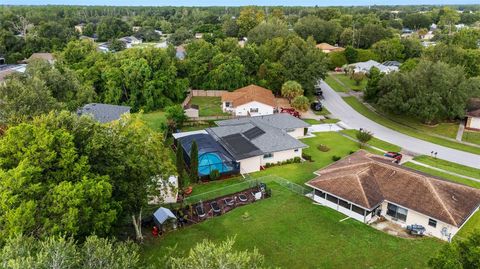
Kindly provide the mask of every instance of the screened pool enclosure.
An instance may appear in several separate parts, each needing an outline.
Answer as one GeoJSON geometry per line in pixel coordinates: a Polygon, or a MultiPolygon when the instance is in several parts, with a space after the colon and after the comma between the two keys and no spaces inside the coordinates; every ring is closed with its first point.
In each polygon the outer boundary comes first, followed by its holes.
{"type": "Polygon", "coordinates": [[[214,170],[218,170],[221,175],[230,175],[239,173],[239,165],[227,151],[212,137],[208,134],[195,134],[179,138],[178,139],[181,143],[184,153],[185,162],[189,167],[191,161],[190,157],[191,149],[193,141],[196,141],[198,148],[198,165],[199,163],[198,172],[200,177],[208,176],[214,170]]]}

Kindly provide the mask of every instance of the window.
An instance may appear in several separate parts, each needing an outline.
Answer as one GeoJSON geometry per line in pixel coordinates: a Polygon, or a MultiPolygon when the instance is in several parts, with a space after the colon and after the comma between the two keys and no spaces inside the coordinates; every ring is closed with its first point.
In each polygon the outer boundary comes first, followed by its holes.
{"type": "Polygon", "coordinates": [[[294,152],[298,152],[299,150],[300,149],[295,149],[294,152]]]}
{"type": "Polygon", "coordinates": [[[339,199],[339,205],[345,208],[350,209],[350,203],[349,203],[346,201],[339,199]]]}
{"type": "Polygon", "coordinates": [[[322,191],[315,189],[315,195],[321,197],[321,198],[325,198],[325,195],[322,191]]]}
{"type": "Polygon", "coordinates": [[[338,203],[338,199],[335,197],[328,194],[327,195],[327,200],[336,204],[338,203]]]}
{"type": "Polygon", "coordinates": [[[258,113],[259,109],[257,108],[250,108],[250,113],[258,113]]]}
{"type": "Polygon", "coordinates": [[[225,102],[225,107],[230,107],[231,105],[231,103],[229,102],[225,102]]]}
{"type": "Polygon", "coordinates": [[[267,154],[266,154],[262,157],[265,159],[273,158],[273,153],[269,153],[267,154]]]}
{"type": "Polygon", "coordinates": [[[355,205],[352,205],[352,211],[363,216],[364,216],[365,212],[365,210],[355,205]]]}
{"type": "Polygon", "coordinates": [[[387,215],[388,215],[394,218],[402,221],[406,221],[407,213],[408,215],[408,210],[404,208],[397,206],[393,204],[388,203],[387,208],[387,215]]]}
{"type": "Polygon", "coordinates": [[[428,224],[429,226],[436,227],[437,225],[437,221],[433,219],[429,219],[428,224]]]}

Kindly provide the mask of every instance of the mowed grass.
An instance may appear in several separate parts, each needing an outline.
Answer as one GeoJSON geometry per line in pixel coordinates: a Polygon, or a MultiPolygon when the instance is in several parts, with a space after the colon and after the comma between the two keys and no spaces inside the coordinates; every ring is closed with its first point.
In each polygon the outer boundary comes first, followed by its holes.
{"type": "Polygon", "coordinates": [[[221,97],[202,97],[196,96],[191,98],[190,104],[197,105],[199,106],[199,117],[215,116],[228,115],[228,114],[223,112],[222,109],[221,97]]]}
{"type": "Polygon", "coordinates": [[[226,214],[189,227],[172,232],[161,238],[146,242],[143,249],[143,256],[150,265],[161,268],[162,264],[158,259],[169,253],[168,248],[176,246],[175,255],[183,256],[197,243],[205,239],[211,240],[218,243],[228,238],[235,237],[236,241],[234,248],[238,250],[252,250],[256,248],[265,256],[266,264],[273,267],[292,268],[425,268],[430,257],[434,255],[444,243],[432,238],[427,238],[412,240],[398,238],[376,230],[360,222],[350,219],[340,222],[345,216],[331,209],[312,204],[311,200],[296,194],[274,183],[268,183],[272,190],[272,197],[249,205],[238,208],[226,214]],[[242,217],[247,211],[250,217],[246,220],[242,217]]]}
{"type": "Polygon", "coordinates": [[[466,185],[471,187],[478,188],[480,189],[480,182],[478,182],[461,177],[452,175],[450,174],[439,171],[410,162],[408,162],[403,164],[404,166],[435,176],[454,182],[466,185]]]}
{"type": "Polygon", "coordinates": [[[434,158],[429,156],[421,155],[423,156],[418,156],[414,158],[414,160],[431,166],[452,172],[466,176],[472,177],[475,178],[480,179],[480,169],[478,169],[447,161],[440,159],[434,158]]]}
{"type": "Polygon", "coordinates": [[[158,132],[162,131],[162,129],[166,122],[166,119],[165,112],[161,111],[154,111],[156,112],[152,112],[141,114],[141,118],[149,127],[158,132]]]}
{"type": "Polygon", "coordinates": [[[349,77],[345,74],[334,74],[330,75],[332,76],[344,84],[347,89],[348,92],[348,90],[359,91],[363,91],[365,88],[367,84],[368,80],[366,77],[357,85],[356,82],[349,77]]]}
{"type": "Polygon", "coordinates": [[[480,145],[480,132],[469,131],[465,131],[462,138],[462,141],[468,142],[480,145]]]}
{"type": "MultiPolygon", "coordinates": [[[[432,135],[393,121],[378,114],[372,111],[354,97],[345,97],[344,100],[353,108],[358,112],[368,118],[384,126],[410,136],[414,137],[437,144],[441,145],[455,149],[473,153],[480,154],[480,148],[460,143],[432,135]]],[[[435,134],[435,130],[432,126],[431,132],[435,134]]]]}
{"type": "MultiPolygon", "coordinates": [[[[399,152],[401,151],[401,147],[379,139],[374,137],[366,144],[368,144],[378,148],[386,151],[399,152]]],[[[355,139],[356,139],[356,134],[360,131],[351,129],[349,130],[342,130],[341,132],[355,139]]]]}
{"type": "Polygon", "coordinates": [[[346,88],[342,85],[336,80],[332,77],[334,75],[328,74],[326,78],[325,77],[325,82],[333,89],[338,92],[346,92],[349,90],[346,88]]]}

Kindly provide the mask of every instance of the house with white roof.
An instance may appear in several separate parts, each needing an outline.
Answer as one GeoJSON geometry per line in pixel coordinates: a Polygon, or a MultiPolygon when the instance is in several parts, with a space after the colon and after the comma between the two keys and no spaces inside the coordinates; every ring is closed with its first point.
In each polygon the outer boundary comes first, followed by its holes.
{"type": "Polygon", "coordinates": [[[370,72],[371,68],[375,67],[379,69],[381,73],[389,74],[388,73],[399,71],[398,70],[398,66],[387,66],[383,64],[377,62],[373,60],[371,60],[364,62],[360,62],[348,65],[348,66],[352,68],[355,73],[366,73],[366,74],[370,72]]]}

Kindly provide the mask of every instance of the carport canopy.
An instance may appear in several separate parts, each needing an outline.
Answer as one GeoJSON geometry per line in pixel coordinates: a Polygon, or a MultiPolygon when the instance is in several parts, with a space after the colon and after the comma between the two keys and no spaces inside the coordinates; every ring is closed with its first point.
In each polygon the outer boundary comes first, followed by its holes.
{"type": "Polygon", "coordinates": [[[169,219],[176,219],[176,217],[169,209],[162,207],[161,207],[155,211],[153,215],[154,215],[155,220],[160,224],[162,224],[169,219]]]}

